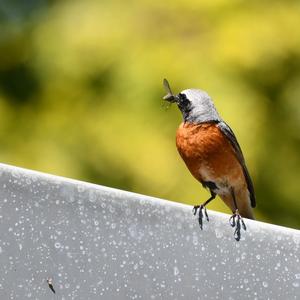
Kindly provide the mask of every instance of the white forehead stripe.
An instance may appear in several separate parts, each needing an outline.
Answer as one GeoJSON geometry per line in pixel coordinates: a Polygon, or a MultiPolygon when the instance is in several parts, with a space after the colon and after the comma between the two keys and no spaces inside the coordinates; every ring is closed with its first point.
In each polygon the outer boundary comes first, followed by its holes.
{"type": "Polygon", "coordinates": [[[180,93],[184,93],[187,97],[188,99],[193,98],[197,98],[201,97],[205,98],[205,97],[210,99],[209,95],[207,94],[208,93],[199,89],[187,89],[185,90],[184,90],[180,93]]]}

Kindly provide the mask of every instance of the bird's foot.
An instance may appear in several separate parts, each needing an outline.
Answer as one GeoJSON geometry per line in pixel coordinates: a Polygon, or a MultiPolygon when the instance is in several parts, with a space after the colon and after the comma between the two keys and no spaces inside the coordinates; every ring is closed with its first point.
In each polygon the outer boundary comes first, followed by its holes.
{"type": "Polygon", "coordinates": [[[234,236],[234,238],[238,241],[240,240],[241,236],[241,228],[243,228],[246,232],[246,226],[240,214],[239,213],[238,209],[236,209],[235,213],[230,217],[229,222],[232,227],[235,227],[234,236]]]}
{"type": "Polygon", "coordinates": [[[203,219],[205,215],[206,220],[209,221],[209,219],[206,208],[204,205],[197,205],[199,206],[194,206],[193,210],[193,214],[196,215],[199,208],[198,219],[199,225],[202,231],[203,227],[203,219]],[[204,214],[203,212],[204,209],[204,214]]]}

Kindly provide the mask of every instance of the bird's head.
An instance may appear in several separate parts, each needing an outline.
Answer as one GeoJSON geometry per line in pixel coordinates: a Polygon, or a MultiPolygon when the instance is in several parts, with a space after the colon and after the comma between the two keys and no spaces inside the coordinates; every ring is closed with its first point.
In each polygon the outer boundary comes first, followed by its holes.
{"type": "Polygon", "coordinates": [[[187,89],[183,91],[176,95],[173,94],[170,88],[168,81],[164,78],[163,84],[168,94],[162,98],[171,103],[177,103],[178,107],[182,113],[184,121],[192,123],[200,123],[216,121],[222,121],[216,109],[212,100],[207,93],[201,90],[197,89],[187,89]]]}

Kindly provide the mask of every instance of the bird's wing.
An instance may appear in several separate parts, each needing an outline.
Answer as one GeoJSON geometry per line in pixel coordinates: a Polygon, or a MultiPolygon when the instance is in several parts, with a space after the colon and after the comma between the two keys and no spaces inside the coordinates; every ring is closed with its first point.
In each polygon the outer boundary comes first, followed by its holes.
{"type": "Polygon", "coordinates": [[[228,138],[234,149],[236,156],[242,167],[243,171],[246,181],[248,190],[250,194],[250,198],[251,206],[254,207],[256,206],[256,202],[255,197],[253,184],[249,173],[246,166],[244,157],[242,153],[242,151],[238,142],[233,132],[229,126],[223,121],[217,124],[217,125],[224,135],[228,138]]]}

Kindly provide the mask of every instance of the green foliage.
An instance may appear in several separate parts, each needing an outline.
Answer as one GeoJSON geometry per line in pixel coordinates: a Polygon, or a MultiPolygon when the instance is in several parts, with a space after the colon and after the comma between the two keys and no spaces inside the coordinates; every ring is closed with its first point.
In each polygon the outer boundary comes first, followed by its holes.
{"type": "MultiPolygon", "coordinates": [[[[176,108],[164,109],[162,79],[166,76],[175,92],[191,87],[203,88],[212,96],[220,113],[234,130],[243,149],[256,190],[258,206],[256,212],[258,219],[289,226],[300,227],[299,179],[300,161],[300,33],[299,20],[300,6],[298,1],[252,1],[247,3],[238,1],[133,1],[37,1],[35,7],[30,0],[28,5],[0,4],[0,137],[1,141],[0,158],[2,162],[70,177],[191,204],[206,200],[208,194],[192,177],[177,154],[175,143],[175,131],[182,118],[176,108]]],[[[208,207],[228,212],[227,208],[218,199],[208,207]]]]}

